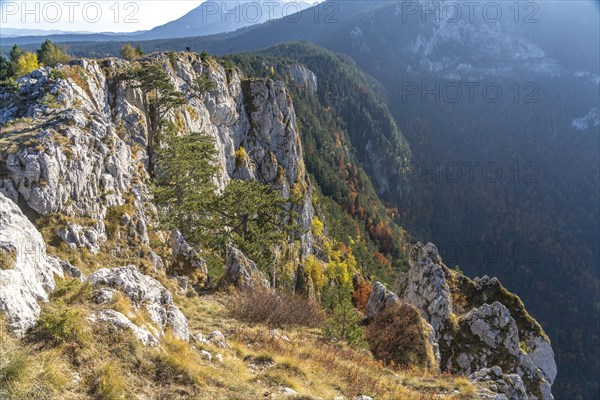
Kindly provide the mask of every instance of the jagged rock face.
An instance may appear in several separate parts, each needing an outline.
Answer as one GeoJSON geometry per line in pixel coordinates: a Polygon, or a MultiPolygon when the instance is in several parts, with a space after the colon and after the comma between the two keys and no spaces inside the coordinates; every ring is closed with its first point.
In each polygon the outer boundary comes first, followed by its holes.
{"type": "MultiPolygon", "coordinates": [[[[157,328],[162,330],[168,326],[175,336],[187,341],[189,336],[187,319],[185,317],[174,303],[170,292],[159,282],[153,278],[143,274],[133,266],[126,267],[110,269],[101,269],[93,273],[88,279],[92,286],[102,289],[107,288],[118,289],[135,303],[136,305],[145,307],[157,328]]],[[[97,302],[102,302],[98,299],[104,299],[108,296],[104,292],[101,297],[99,294],[94,296],[97,302]]]]}
{"type": "Polygon", "coordinates": [[[48,294],[55,288],[54,275],[62,277],[63,273],[61,265],[58,260],[46,254],[46,246],[41,235],[31,223],[23,214],[17,205],[0,193],[0,249],[2,260],[0,271],[0,310],[6,314],[8,330],[21,337],[28,330],[34,327],[41,310],[38,301],[48,302],[48,294]]]}
{"type": "MultiPolygon", "coordinates": [[[[109,207],[122,205],[130,193],[134,195],[136,211],[132,223],[139,232],[142,241],[147,243],[145,203],[148,191],[143,183],[146,177],[149,116],[148,105],[141,89],[133,89],[131,83],[121,79],[123,72],[132,65],[124,60],[106,59],[102,60],[79,60],[69,65],[37,70],[19,79],[19,92],[15,94],[0,88],[0,122],[6,135],[6,143],[0,141],[0,191],[16,202],[20,200],[38,214],[57,213],[83,219],[91,223],[71,222],[57,234],[72,247],[86,247],[94,253],[106,239],[104,222],[109,207]]],[[[284,84],[267,79],[245,80],[236,69],[228,70],[213,60],[202,61],[198,55],[184,54],[155,54],[145,59],[162,65],[176,88],[185,94],[188,104],[170,113],[167,118],[176,123],[182,133],[202,131],[215,138],[221,173],[217,180],[221,190],[231,178],[257,179],[272,185],[287,198],[295,184],[305,188],[305,200],[298,208],[302,226],[308,229],[314,216],[311,199],[312,188],[304,172],[301,147],[293,104],[284,84]],[[215,85],[208,90],[199,88],[197,82],[202,77],[215,85]],[[243,147],[246,160],[240,160],[235,153],[243,147]]],[[[311,240],[309,232],[303,237],[303,252],[310,252],[311,240]]]]}
{"type": "Polygon", "coordinates": [[[179,230],[174,230],[172,233],[172,243],[171,264],[169,269],[169,273],[174,276],[192,276],[201,283],[208,283],[208,272],[205,260],[201,258],[195,249],[189,245],[179,230]]]}
{"type": "Polygon", "coordinates": [[[473,309],[466,314],[460,317],[458,322],[460,334],[455,337],[452,345],[456,356],[449,359],[448,364],[451,370],[465,375],[469,375],[483,368],[501,365],[505,368],[515,371],[519,364],[519,335],[515,321],[510,315],[506,307],[497,301],[491,305],[485,304],[479,308],[473,309]]]}
{"type": "Polygon", "coordinates": [[[225,273],[220,284],[221,287],[227,288],[231,286],[241,290],[249,290],[266,289],[270,287],[269,283],[262,272],[258,270],[254,262],[250,260],[238,249],[228,246],[226,257],[225,273]]]}
{"type": "Polygon", "coordinates": [[[409,262],[410,269],[408,273],[401,275],[395,285],[397,294],[405,301],[414,305],[421,310],[425,318],[432,326],[438,338],[443,327],[452,312],[452,298],[440,257],[436,247],[430,243],[425,245],[418,243],[411,251],[409,262]]]}
{"type": "MultiPolygon", "coordinates": [[[[539,325],[534,321],[529,321],[527,328],[520,331],[520,339],[529,350],[527,356],[535,366],[541,370],[549,385],[552,385],[557,373],[557,368],[552,347],[548,340],[541,336],[539,325]]],[[[488,301],[494,297],[494,293],[501,291],[502,287],[498,279],[493,277],[483,276],[485,277],[473,279],[477,289],[482,295],[481,301],[488,301]]]]}
{"type": "Polygon", "coordinates": [[[381,311],[386,307],[392,306],[399,303],[400,300],[396,294],[388,290],[383,284],[379,282],[375,282],[372,287],[371,294],[366,305],[366,317],[371,318],[381,311]]]}
{"type": "Polygon", "coordinates": [[[412,249],[409,260],[410,270],[398,278],[395,287],[400,299],[416,306],[436,332],[435,340],[439,346],[441,355],[441,368],[450,372],[475,376],[480,380],[494,367],[498,367],[508,375],[504,382],[510,386],[508,381],[517,382],[510,376],[515,375],[521,379],[526,392],[526,398],[516,389],[494,391],[493,399],[552,399],[551,385],[556,375],[556,366],[551,346],[538,323],[529,316],[519,298],[505,290],[496,278],[483,277],[472,281],[445,267],[434,244],[418,244],[412,249]],[[469,306],[458,316],[459,308],[453,308],[453,292],[469,306]],[[462,286],[456,284],[460,279],[462,286]]]}
{"type": "Polygon", "coordinates": [[[314,72],[302,65],[298,64],[294,64],[289,67],[289,74],[292,78],[297,86],[302,89],[307,90],[313,93],[313,94],[317,92],[318,86],[318,81],[317,77],[314,72]]]}

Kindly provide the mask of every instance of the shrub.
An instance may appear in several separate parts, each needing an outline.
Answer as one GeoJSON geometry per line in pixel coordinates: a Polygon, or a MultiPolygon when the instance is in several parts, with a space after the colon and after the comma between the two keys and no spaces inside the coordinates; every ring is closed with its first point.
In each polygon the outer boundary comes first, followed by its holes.
{"type": "Polygon", "coordinates": [[[34,70],[39,69],[39,64],[37,56],[35,53],[28,53],[23,54],[18,60],[16,64],[16,76],[19,77],[29,73],[34,70]]]}
{"type": "Polygon", "coordinates": [[[62,80],[66,79],[66,75],[65,72],[59,69],[56,68],[51,70],[49,75],[51,79],[56,80],[60,79],[62,80]]]}
{"type": "Polygon", "coordinates": [[[130,61],[131,61],[135,60],[139,58],[144,54],[141,50],[141,46],[138,45],[138,48],[135,48],[131,45],[127,43],[121,47],[120,53],[123,59],[130,61]]]}
{"type": "Polygon", "coordinates": [[[76,344],[83,346],[89,342],[90,338],[89,330],[85,321],[84,313],[76,307],[68,307],[60,304],[56,309],[46,311],[41,315],[38,326],[42,334],[46,335],[55,345],[65,344],[76,344]]]}
{"type": "Polygon", "coordinates": [[[312,219],[311,226],[312,234],[318,237],[323,235],[324,229],[324,225],[322,221],[316,216],[312,219]]]}
{"type": "Polygon", "coordinates": [[[344,296],[339,299],[334,306],[332,314],[328,320],[325,328],[323,332],[324,336],[327,340],[344,340],[354,347],[364,347],[366,344],[364,340],[364,328],[360,325],[361,317],[353,306],[349,296],[344,296]]]}
{"type": "Polygon", "coordinates": [[[235,152],[236,167],[242,166],[247,161],[248,157],[247,153],[244,147],[240,146],[235,152]]]}
{"type": "Polygon", "coordinates": [[[371,294],[372,287],[368,281],[362,280],[358,280],[355,285],[353,295],[353,304],[359,311],[364,312],[366,309],[366,305],[371,294]]]}
{"type": "Polygon", "coordinates": [[[263,323],[276,326],[297,326],[320,327],[323,323],[323,314],[318,305],[314,302],[304,297],[283,292],[277,293],[266,290],[258,290],[251,292],[243,292],[234,297],[230,305],[230,311],[233,317],[245,321],[253,323],[263,323]]]}
{"type": "Polygon", "coordinates": [[[390,365],[432,367],[435,362],[432,350],[428,340],[429,332],[418,310],[411,305],[404,303],[395,306],[387,307],[372,319],[366,330],[366,338],[375,357],[390,365]]]}

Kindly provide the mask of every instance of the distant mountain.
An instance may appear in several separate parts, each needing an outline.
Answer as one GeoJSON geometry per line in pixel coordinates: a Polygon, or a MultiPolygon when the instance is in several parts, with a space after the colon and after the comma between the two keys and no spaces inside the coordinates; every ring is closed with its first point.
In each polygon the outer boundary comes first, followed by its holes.
{"type": "Polygon", "coordinates": [[[89,32],[72,32],[57,30],[49,30],[31,29],[9,28],[3,27],[0,33],[0,38],[7,38],[25,36],[44,36],[53,35],[76,34],[89,34],[89,32]]]}
{"type": "Polygon", "coordinates": [[[88,43],[97,42],[121,42],[139,40],[140,35],[146,31],[128,33],[114,33],[110,32],[96,33],[75,33],[67,32],[55,34],[43,34],[39,32],[34,34],[30,34],[26,36],[1,36],[3,49],[17,43],[20,46],[35,48],[41,44],[44,40],[48,39],[58,43],[79,43],[84,42],[88,43]]]}
{"type": "Polygon", "coordinates": [[[273,1],[257,0],[244,0],[233,2],[216,1],[210,0],[205,2],[182,17],[176,20],[155,28],[141,36],[140,39],[145,40],[190,37],[205,36],[234,31],[249,26],[279,19],[298,12],[310,7],[312,3],[301,1],[288,2],[277,0],[273,1]]]}
{"type": "Polygon", "coordinates": [[[32,29],[23,29],[3,28],[0,38],[6,39],[1,46],[24,45],[37,45],[47,38],[57,43],[100,42],[113,41],[117,42],[154,40],[165,39],[206,36],[231,32],[247,27],[272,21],[300,12],[312,6],[315,2],[297,1],[267,0],[243,0],[231,2],[208,0],[179,19],[147,31],[138,31],[129,33],[107,32],[96,33],[57,31],[48,31],[32,29]]]}

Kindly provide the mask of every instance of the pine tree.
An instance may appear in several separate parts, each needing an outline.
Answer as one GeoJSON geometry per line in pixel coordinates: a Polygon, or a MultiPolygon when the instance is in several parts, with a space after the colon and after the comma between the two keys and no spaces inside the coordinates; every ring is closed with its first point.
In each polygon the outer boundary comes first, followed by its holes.
{"type": "Polygon", "coordinates": [[[151,174],[153,174],[154,164],[155,137],[160,133],[166,114],[174,108],[178,107],[187,103],[184,94],[176,90],[169,76],[160,65],[149,63],[143,63],[140,67],[133,68],[126,72],[124,79],[135,81],[134,88],[141,88],[145,95],[149,106],[150,118],[148,143],[149,169],[151,174]]]}
{"type": "Polygon", "coordinates": [[[24,55],[24,51],[16,44],[14,44],[9,54],[9,60],[15,67],[18,62],[19,59],[24,55]]]}
{"type": "Polygon", "coordinates": [[[327,322],[323,332],[324,336],[327,340],[345,340],[351,345],[357,347],[363,347],[367,344],[364,339],[364,328],[360,325],[361,317],[353,306],[351,299],[351,290],[347,287],[338,288],[330,285],[324,296],[324,304],[333,310],[327,322]]]}
{"type": "Polygon", "coordinates": [[[52,67],[58,64],[64,64],[70,61],[73,58],[66,51],[62,49],[52,41],[47,39],[42,43],[41,47],[37,52],[38,61],[41,65],[48,66],[52,67]]]}
{"type": "Polygon", "coordinates": [[[156,150],[156,161],[154,193],[156,202],[162,209],[160,220],[165,229],[172,229],[177,228],[190,241],[196,243],[205,235],[212,226],[212,217],[211,210],[215,197],[216,186],[213,179],[218,171],[216,160],[216,151],[214,139],[203,133],[194,133],[179,135],[174,124],[170,124],[161,136],[160,145],[156,150]]]}
{"type": "Polygon", "coordinates": [[[217,200],[213,208],[216,214],[217,220],[215,224],[217,231],[213,238],[222,248],[226,244],[232,244],[243,251],[261,267],[266,267],[273,258],[272,245],[279,243],[288,239],[291,234],[298,229],[295,223],[295,213],[289,210],[285,199],[268,185],[256,181],[232,180],[217,200]]]}
{"type": "Polygon", "coordinates": [[[2,82],[14,76],[14,71],[12,65],[9,60],[6,59],[2,56],[0,56],[0,82],[2,82]]]}

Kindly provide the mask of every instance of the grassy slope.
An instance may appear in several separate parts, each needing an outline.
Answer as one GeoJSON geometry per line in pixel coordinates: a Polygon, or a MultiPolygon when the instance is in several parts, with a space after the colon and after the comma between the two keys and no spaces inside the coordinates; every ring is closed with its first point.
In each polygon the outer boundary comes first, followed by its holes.
{"type": "MultiPolygon", "coordinates": [[[[132,398],[169,399],[235,399],[282,398],[281,387],[290,387],[300,394],[297,399],[323,398],[328,399],[341,395],[351,398],[363,393],[379,399],[473,399],[475,389],[465,378],[435,375],[425,371],[393,371],[385,368],[366,351],[352,349],[342,344],[330,344],[322,341],[317,330],[305,328],[285,328],[278,331],[290,341],[274,336],[270,326],[251,325],[229,318],[225,304],[230,300],[227,294],[196,296],[175,295],[174,300],[188,317],[191,331],[207,334],[218,329],[227,335],[231,349],[222,349],[209,344],[190,344],[177,340],[168,334],[162,339],[161,348],[144,347],[127,332],[112,332],[98,325],[94,326],[83,317],[97,307],[91,301],[90,287],[68,280],[60,283],[50,303],[45,305],[38,327],[20,341],[0,331],[0,393],[10,399],[52,398],[71,399],[109,399],[132,398]],[[202,357],[200,349],[213,353],[212,363],[202,357]],[[216,353],[223,354],[223,362],[215,361],[216,353]]],[[[147,323],[148,319],[125,299],[119,295],[111,307],[130,315],[138,323],[147,323]]],[[[174,282],[162,279],[177,294],[174,282]]]]}

